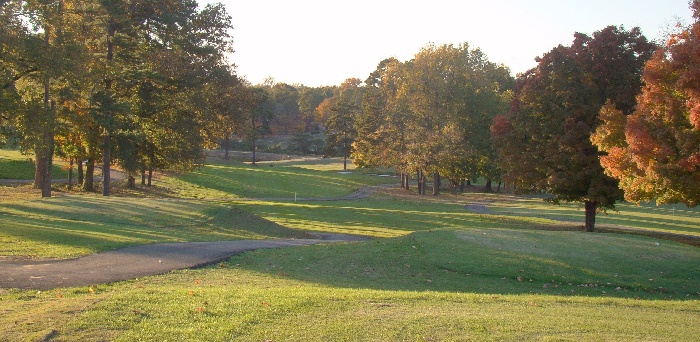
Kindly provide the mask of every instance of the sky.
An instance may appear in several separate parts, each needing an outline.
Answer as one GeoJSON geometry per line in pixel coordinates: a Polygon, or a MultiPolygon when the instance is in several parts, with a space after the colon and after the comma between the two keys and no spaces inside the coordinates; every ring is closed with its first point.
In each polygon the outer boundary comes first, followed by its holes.
{"type": "Polygon", "coordinates": [[[352,0],[344,1],[322,0],[228,0],[214,1],[200,0],[200,4],[222,1],[232,18],[234,47],[235,52],[228,59],[237,65],[237,73],[253,84],[260,84],[269,76],[277,82],[310,86],[339,85],[346,79],[355,77],[364,80],[384,58],[395,57],[402,61],[410,60],[423,47],[430,43],[438,45],[468,43],[471,48],[479,48],[487,55],[490,61],[508,66],[513,75],[524,72],[536,65],[535,59],[558,45],[571,45],[575,31],[591,35],[609,25],[623,26],[628,30],[638,25],[647,39],[662,39],[680,22],[686,24],[692,23],[692,13],[686,0],[449,0],[352,0]]]}

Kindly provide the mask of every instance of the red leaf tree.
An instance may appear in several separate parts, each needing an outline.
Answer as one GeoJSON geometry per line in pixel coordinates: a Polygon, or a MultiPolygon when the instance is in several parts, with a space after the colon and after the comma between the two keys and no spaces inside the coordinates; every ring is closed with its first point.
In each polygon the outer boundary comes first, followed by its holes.
{"type": "Polygon", "coordinates": [[[691,207],[700,204],[700,21],[700,1],[695,0],[692,5],[696,22],[689,28],[678,34],[672,35],[665,46],[658,49],[651,60],[646,64],[643,75],[644,86],[641,94],[637,97],[638,105],[632,115],[626,117],[611,105],[606,106],[601,112],[602,123],[591,139],[606,155],[600,158],[607,174],[619,180],[627,200],[637,202],[655,200],[659,203],[683,203],[691,207]]]}
{"type": "Polygon", "coordinates": [[[545,192],[552,195],[551,202],[584,202],[586,211],[586,231],[593,231],[598,208],[611,208],[622,195],[616,180],[605,174],[599,160],[599,151],[590,141],[591,134],[599,124],[598,115],[607,100],[614,101],[622,112],[631,112],[636,104],[635,98],[641,87],[641,73],[645,62],[649,59],[656,47],[643,36],[637,27],[629,31],[614,26],[610,26],[590,36],[578,32],[571,46],[558,46],[538,59],[539,65],[518,78],[517,91],[510,113],[496,119],[492,127],[492,135],[499,150],[501,165],[507,171],[506,180],[515,184],[521,192],[545,192]]]}

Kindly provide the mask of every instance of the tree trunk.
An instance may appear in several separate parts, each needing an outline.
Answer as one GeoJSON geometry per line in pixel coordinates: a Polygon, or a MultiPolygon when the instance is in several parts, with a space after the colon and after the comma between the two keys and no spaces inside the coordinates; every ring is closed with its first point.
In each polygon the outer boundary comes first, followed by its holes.
{"type": "Polygon", "coordinates": [[[144,186],[146,185],[146,168],[145,164],[142,164],[141,167],[141,185],[144,186]]]}
{"type": "Polygon", "coordinates": [[[586,201],[584,202],[585,208],[585,226],[586,232],[593,232],[594,230],[595,222],[597,207],[597,202],[593,201],[586,201]]]}
{"type": "Polygon", "coordinates": [[[224,160],[229,160],[229,151],[230,141],[230,137],[228,134],[224,139],[224,144],[223,142],[224,148],[224,152],[225,150],[224,156],[224,160]]]}
{"type": "Polygon", "coordinates": [[[500,192],[500,190],[502,183],[500,180],[498,183],[497,190],[495,191],[500,192]]]}
{"type": "Polygon", "coordinates": [[[127,187],[131,189],[133,189],[136,187],[135,184],[135,178],[133,174],[129,173],[128,178],[127,187]]]}
{"type": "Polygon", "coordinates": [[[424,185],[423,181],[422,172],[423,171],[419,170],[417,172],[417,186],[418,194],[421,195],[424,193],[424,185]]]}
{"type": "MultiPolygon", "coordinates": [[[[103,182],[103,187],[102,196],[110,196],[110,186],[111,176],[110,172],[111,158],[110,154],[111,144],[110,127],[104,127],[105,130],[103,140],[103,158],[102,162],[103,182]]],[[[114,18],[110,18],[108,26],[107,39],[107,49],[106,62],[109,67],[112,62],[114,54],[114,48],[113,41],[116,31],[116,26],[114,22],[114,18]]],[[[104,81],[106,93],[111,94],[113,80],[107,77],[104,81]]],[[[103,108],[105,116],[109,120],[112,116],[111,108],[103,108]]]]}
{"type": "Polygon", "coordinates": [[[68,190],[72,190],[72,185],[73,185],[72,181],[73,177],[73,168],[74,160],[71,156],[71,158],[69,158],[69,164],[68,183],[68,190]]]}
{"type": "Polygon", "coordinates": [[[149,167],[148,174],[147,186],[150,187],[152,186],[152,181],[153,169],[149,167]]]}
{"type": "Polygon", "coordinates": [[[492,181],[489,179],[487,179],[486,182],[486,184],[484,188],[484,191],[489,193],[493,192],[492,187],[492,181]]]}
{"type": "Polygon", "coordinates": [[[348,149],[346,136],[346,132],[344,130],[343,135],[343,155],[344,159],[343,164],[343,170],[346,171],[347,169],[347,162],[348,154],[349,150],[348,149]]]}
{"type": "Polygon", "coordinates": [[[94,192],[94,176],[95,160],[91,158],[88,158],[86,163],[85,178],[84,176],[83,188],[85,191],[94,192]]]}
{"type": "Polygon", "coordinates": [[[33,188],[36,189],[42,189],[43,180],[43,176],[45,173],[46,161],[43,157],[43,151],[39,148],[35,148],[35,174],[33,188]]]}
{"type": "Polygon", "coordinates": [[[111,176],[110,167],[111,162],[110,151],[111,138],[108,134],[103,137],[103,148],[102,171],[103,178],[102,182],[103,186],[102,195],[105,196],[110,196],[110,184],[111,176]]]}
{"type": "Polygon", "coordinates": [[[460,183],[460,193],[463,193],[464,192],[466,183],[465,180],[462,180],[460,183]]]}
{"type": "Polygon", "coordinates": [[[252,142],[252,165],[256,165],[256,139],[253,139],[252,142]]]}
{"type": "Polygon", "coordinates": [[[403,176],[405,180],[405,190],[410,190],[410,175],[407,171],[403,176]]]}
{"type": "MultiPolygon", "coordinates": [[[[51,139],[51,147],[46,151],[46,166],[44,170],[44,173],[42,181],[42,197],[51,197],[52,173],[52,168],[53,142],[51,139]]],[[[52,132],[50,135],[52,140],[53,138],[52,132]]]]}
{"type": "Polygon", "coordinates": [[[439,172],[435,172],[433,175],[433,195],[435,196],[439,195],[440,190],[441,180],[439,172]]]}
{"type": "Polygon", "coordinates": [[[84,177],[83,162],[81,159],[78,159],[77,162],[77,173],[78,171],[77,179],[77,183],[76,183],[78,186],[82,186],[84,177]]]}

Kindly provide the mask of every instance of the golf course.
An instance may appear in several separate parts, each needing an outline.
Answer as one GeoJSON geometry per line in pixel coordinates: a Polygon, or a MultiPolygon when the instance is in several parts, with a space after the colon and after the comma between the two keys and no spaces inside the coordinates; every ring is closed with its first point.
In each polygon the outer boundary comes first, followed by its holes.
{"type": "MultiPolygon", "coordinates": [[[[213,157],[198,171],[184,175],[156,174],[152,187],[121,188],[108,198],[55,184],[54,197],[44,198],[28,185],[3,185],[0,189],[0,263],[73,259],[133,246],[168,243],[309,238],[315,234],[340,234],[364,238],[349,242],[330,241],[313,245],[247,251],[211,265],[114,282],[39,291],[16,288],[0,289],[0,341],[150,340],[171,341],[442,341],[539,340],[694,341],[700,334],[700,210],[683,206],[620,203],[616,209],[598,214],[596,232],[584,233],[582,204],[551,205],[540,196],[516,196],[506,189],[484,194],[478,181],[462,194],[421,195],[399,188],[399,181],[389,170],[353,169],[343,173],[342,159],[292,158],[250,163],[213,157]]],[[[15,152],[2,150],[0,169],[11,163],[17,178],[32,178],[32,164],[15,152]]]]}

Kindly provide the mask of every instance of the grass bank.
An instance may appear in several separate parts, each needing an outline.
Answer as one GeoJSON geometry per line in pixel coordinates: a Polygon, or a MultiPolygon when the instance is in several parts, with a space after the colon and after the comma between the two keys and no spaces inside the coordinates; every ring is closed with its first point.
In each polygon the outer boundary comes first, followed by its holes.
{"type": "MultiPolygon", "coordinates": [[[[552,207],[538,200],[501,195],[429,196],[421,197],[390,190],[359,201],[290,201],[289,196],[298,185],[308,186],[310,194],[329,196],[329,190],[343,196],[368,183],[387,182],[385,177],[339,173],[338,165],[289,160],[271,167],[224,161],[203,169],[200,174],[158,180],[157,186],[172,190],[167,194],[189,199],[110,198],[88,195],[0,203],[1,255],[69,257],[125,245],[161,241],[182,241],[299,236],[306,231],[358,234],[373,238],[369,241],[256,251],[242,254],[218,265],[114,283],[46,291],[1,290],[0,340],[213,340],[343,341],[462,340],[548,340],[695,341],[700,334],[700,252],[697,247],[651,237],[612,233],[569,232],[583,212],[575,206],[552,207]],[[281,200],[240,200],[236,197],[285,197],[281,200]]],[[[683,213],[620,206],[621,211],[599,219],[619,218],[608,225],[627,223],[635,228],[692,234],[700,222],[691,211],[683,213]]]]}

